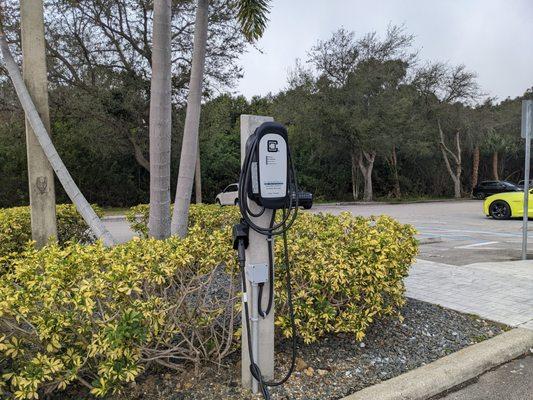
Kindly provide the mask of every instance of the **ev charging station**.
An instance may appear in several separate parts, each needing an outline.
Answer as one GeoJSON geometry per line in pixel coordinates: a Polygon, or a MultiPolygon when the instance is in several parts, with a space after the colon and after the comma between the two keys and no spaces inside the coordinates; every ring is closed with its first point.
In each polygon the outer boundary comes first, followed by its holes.
{"type": "Polygon", "coordinates": [[[286,234],[296,217],[298,209],[298,192],[296,178],[288,144],[287,131],[281,124],[274,122],[272,118],[252,115],[241,115],[241,174],[239,182],[239,205],[242,221],[234,226],[234,247],[237,251],[243,289],[242,332],[242,387],[252,389],[253,393],[262,392],[264,399],[269,399],[268,386],[280,386],[289,378],[294,368],[296,345],[296,338],[290,284],[290,268],[286,238],[286,234]],[[273,383],[274,372],[274,268],[285,268],[286,275],[290,317],[292,322],[293,353],[291,367],[283,379],[273,383]],[[283,236],[285,259],[281,266],[274,266],[274,236],[283,236]]]}

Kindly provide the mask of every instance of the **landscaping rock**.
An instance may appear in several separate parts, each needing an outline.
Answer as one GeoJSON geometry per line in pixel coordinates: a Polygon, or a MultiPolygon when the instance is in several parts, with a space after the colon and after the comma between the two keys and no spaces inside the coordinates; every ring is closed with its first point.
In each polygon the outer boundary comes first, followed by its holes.
{"type": "Polygon", "coordinates": [[[308,364],[302,359],[303,358],[297,357],[295,363],[295,370],[299,372],[300,372],[308,368],[308,364]]]}
{"type": "MultiPolygon", "coordinates": [[[[364,388],[429,363],[460,349],[501,333],[505,327],[470,315],[463,314],[431,304],[409,299],[401,312],[405,321],[390,319],[376,322],[369,330],[363,342],[358,342],[349,334],[331,335],[309,346],[299,342],[295,373],[284,385],[270,389],[272,400],[329,400],[338,399],[364,388]]],[[[148,374],[138,382],[137,386],[120,396],[113,395],[113,400],[220,400],[233,399],[237,400],[260,399],[260,396],[251,397],[250,392],[240,389],[240,368],[236,368],[240,354],[239,350],[225,360],[225,367],[206,366],[198,379],[191,379],[189,375],[172,374],[174,379],[167,379],[168,371],[148,374]]],[[[278,338],[276,353],[276,379],[283,377],[290,366],[291,354],[291,341],[278,338]]]]}

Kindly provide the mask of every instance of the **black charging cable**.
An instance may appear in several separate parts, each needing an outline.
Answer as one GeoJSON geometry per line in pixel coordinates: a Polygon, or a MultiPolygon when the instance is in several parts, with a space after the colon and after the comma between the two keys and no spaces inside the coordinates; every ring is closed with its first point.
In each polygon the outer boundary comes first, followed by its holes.
{"type": "MultiPolygon", "coordinates": [[[[286,232],[282,234],[284,247],[284,260],[286,279],[286,286],[289,311],[289,315],[291,326],[292,351],[291,362],[289,369],[283,378],[278,381],[265,381],[259,367],[255,362],[252,349],[252,343],[249,313],[245,268],[246,261],[245,250],[248,244],[248,224],[244,221],[234,227],[234,246],[238,251],[238,261],[240,269],[242,284],[243,299],[245,315],[245,325],[247,333],[247,340],[250,363],[250,372],[253,378],[257,380],[259,388],[265,400],[270,400],[270,395],[268,388],[282,385],[289,379],[293,372],[295,367],[297,350],[297,345],[296,328],[293,303],[292,295],[290,265],[287,238],[286,232]]],[[[273,280],[270,285],[273,286],[273,280]]]]}
{"type": "MultiPolygon", "coordinates": [[[[262,306],[262,301],[261,301],[263,294],[264,283],[260,283],[258,290],[258,314],[264,319],[269,315],[272,308],[274,295],[274,289],[273,284],[270,284],[270,288],[268,300],[267,307],[265,311],[263,311],[262,306]]],[[[268,254],[269,262],[268,266],[269,274],[269,282],[273,283],[274,279],[274,268],[273,251],[274,253],[273,244],[273,238],[270,234],[267,238],[268,254]]],[[[271,219],[270,223],[270,227],[272,227],[274,223],[276,214],[276,210],[273,210],[271,219]]]]}

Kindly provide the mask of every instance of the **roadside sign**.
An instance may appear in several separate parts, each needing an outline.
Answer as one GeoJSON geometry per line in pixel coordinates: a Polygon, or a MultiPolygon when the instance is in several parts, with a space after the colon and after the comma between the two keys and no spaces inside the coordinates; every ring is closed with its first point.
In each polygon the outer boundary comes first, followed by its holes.
{"type": "Polygon", "coordinates": [[[521,137],[524,138],[528,137],[531,138],[533,134],[533,100],[522,100],[522,108],[521,131],[521,137]]]}

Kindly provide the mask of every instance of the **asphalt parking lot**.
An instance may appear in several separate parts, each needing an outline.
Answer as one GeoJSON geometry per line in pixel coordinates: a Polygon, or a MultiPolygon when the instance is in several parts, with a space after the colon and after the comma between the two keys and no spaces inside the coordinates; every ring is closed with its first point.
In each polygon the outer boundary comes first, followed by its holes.
{"type": "MultiPolygon", "coordinates": [[[[497,221],[485,216],[482,211],[482,201],[474,200],[446,201],[400,204],[385,204],[381,203],[344,205],[340,204],[320,204],[313,207],[313,212],[326,212],[336,214],[347,211],[355,215],[365,216],[387,214],[402,222],[414,225],[418,229],[420,239],[431,239],[437,242],[421,245],[419,259],[455,265],[464,265],[477,262],[494,261],[508,261],[520,259],[521,255],[522,231],[522,219],[516,219],[497,221]]],[[[529,255],[533,257],[533,220],[528,227],[531,236],[528,242],[529,255]]]]}
{"type": "MultiPolygon", "coordinates": [[[[419,258],[426,260],[455,265],[463,265],[476,262],[493,261],[507,261],[520,259],[521,253],[522,229],[522,223],[521,219],[497,221],[482,215],[482,201],[474,200],[463,201],[446,201],[400,204],[386,204],[382,203],[362,204],[318,204],[313,207],[310,212],[324,212],[336,214],[345,211],[364,216],[387,214],[402,222],[414,225],[419,232],[419,238],[436,242],[421,245],[419,258]]],[[[133,235],[126,221],[119,216],[105,219],[105,224],[115,238],[120,242],[128,241],[133,235]]],[[[533,231],[529,242],[530,255],[533,259],[533,231]]],[[[528,229],[533,230],[533,221],[529,221],[532,226],[528,229]]]]}
{"type": "Polygon", "coordinates": [[[517,359],[501,366],[480,376],[474,380],[444,396],[435,398],[434,400],[518,400],[530,400],[533,396],[533,381],[531,378],[531,371],[533,371],[533,354],[525,357],[517,359]]]}

